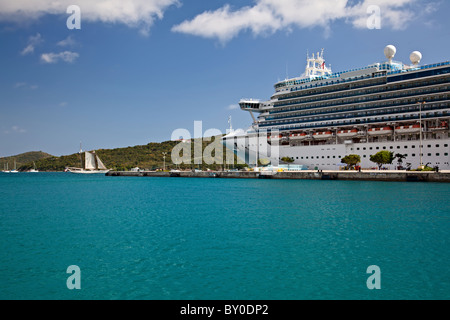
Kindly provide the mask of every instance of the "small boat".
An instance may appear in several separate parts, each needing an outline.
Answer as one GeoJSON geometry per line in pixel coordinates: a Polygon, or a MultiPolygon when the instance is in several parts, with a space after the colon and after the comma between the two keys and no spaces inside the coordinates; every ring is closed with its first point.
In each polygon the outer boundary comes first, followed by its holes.
{"type": "Polygon", "coordinates": [[[304,140],[309,136],[305,133],[292,133],[294,134],[290,134],[290,140],[304,140]]]}
{"type": "Polygon", "coordinates": [[[10,170],[8,168],[8,163],[5,164],[5,169],[1,172],[6,173],[10,173],[10,170]]]}
{"type": "Polygon", "coordinates": [[[333,133],[330,131],[323,131],[321,132],[317,132],[313,134],[314,139],[328,139],[332,137],[333,137],[333,133]]]}
{"type": "MultiPolygon", "coordinates": [[[[76,168],[70,167],[66,168],[65,172],[73,173],[78,174],[105,174],[109,172],[110,170],[106,168],[106,167],[100,159],[95,153],[95,151],[91,152],[84,152],[85,154],[85,159],[83,168],[76,168]]],[[[82,153],[80,150],[80,157],[82,153]]]]}
{"type": "Polygon", "coordinates": [[[268,139],[271,141],[276,141],[282,139],[283,136],[281,135],[276,135],[272,136],[268,136],[268,139]]]}
{"type": "Polygon", "coordinates": [[[359,132],[358,129],[353,129],[349,130],[341,130],[337,132],[337,136],[341,138],[350,138],[355,137],[357,136],[359,132]]]}
{"type": "Polygon", "coordinates": [[[39,172],[36,168],[35,162],[33,162],[33,169],[31,169],[27,172],[32,173],[38,173],[39,172]]]}
{"type": "Polygon", "coordinates": [[[420,124],[413,124],[415,125],[403,126],[399,126],[395,128],[395,131],[399,134],[411,134],[420,132],[420,124]]]}
{"type": "Polygon", "coordinates": [[[9,172],[12,173],[18,173],[19,172],[16,168],[16,161],[14,161],[14,169],[9,172]]]}
{"type": "Polygon", "coordinates": [[[393,134],[393,128],[389,127],[380,127],[376,128],[372,128],[368,130],[368,134],[372,136],[379,135],[386,135],[393,134]]]}

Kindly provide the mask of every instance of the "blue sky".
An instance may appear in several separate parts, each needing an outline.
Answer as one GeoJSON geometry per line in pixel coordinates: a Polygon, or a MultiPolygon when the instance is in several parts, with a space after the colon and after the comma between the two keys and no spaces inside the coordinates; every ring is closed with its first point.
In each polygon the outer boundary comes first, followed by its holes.
{"type": "Polygon", "coordinates": [[[228,127],[228,117],[232,116],[234,128],[247,128],[251,123],[250,115],[235,108],[241,98],[269,99],[274,91],[273,84],[283,78],[300,76],[304,70],[307,49],[311,53],[325,49],[326,64],[331,64],[333,71],[342,71],[385,60],[382,49],[390,43],[397,47],[396,59],[409,64],[409,54],[416,49],[423,53],[422,65],[449,60],[450,24],[448,20],[449,1],[401,0],[394,1],[380,0],[266,0],[244,1],[155,0],[101,1],[76,0],[59,2],[26,0],[14,1],[0,0],[0,156],[7,156],[29,151],[44,151],[58,156],[78,152],[80,140],[85,149],[116,148],[170,140],[173,131],[179,127],[194,131],[194,121],[203,121],[203,129],[217,128],[224,132],[228,127]],[[81,30],[68,30],[66,23],[69,16],[65,9],[70,5],[78,5],[81,10],[81,30]],[[370,4],[380,7],[381,29],[367,29],[367,8],[370,4]]]}

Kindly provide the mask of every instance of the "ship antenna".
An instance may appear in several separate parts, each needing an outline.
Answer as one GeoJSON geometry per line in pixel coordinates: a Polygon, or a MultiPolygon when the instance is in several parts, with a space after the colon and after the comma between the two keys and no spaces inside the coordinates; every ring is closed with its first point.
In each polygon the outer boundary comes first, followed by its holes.
{"type": "Polygon", "coordinates": [[[286,62],[286,80],[289,79],[288,70],[288,62],[286,62]]]}
{"type": "Polygon", "coordinates": [[[233,131],[232,124],[232,118],[230,115],[228,121],[230,127],[229,131],[230,130],[231,133],[233,131]]]}

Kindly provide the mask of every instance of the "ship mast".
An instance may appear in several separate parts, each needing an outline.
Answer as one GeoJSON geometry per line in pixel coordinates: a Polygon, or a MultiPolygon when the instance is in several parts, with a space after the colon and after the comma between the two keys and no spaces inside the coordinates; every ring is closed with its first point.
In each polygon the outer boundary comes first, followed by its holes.
{"type": "Polygon", "coordinates": [[[325,60],[323,56],[324,52],[323,48],[320,53],[318,51],[315,56],[314,52],[310,57],[308,53],[307,55],[307,63],[305,72],[305,76],[311,78],[319,77],[324,76],[331,75],[332,72],[330,68],[326,67],[325,62],[325,60]]]}

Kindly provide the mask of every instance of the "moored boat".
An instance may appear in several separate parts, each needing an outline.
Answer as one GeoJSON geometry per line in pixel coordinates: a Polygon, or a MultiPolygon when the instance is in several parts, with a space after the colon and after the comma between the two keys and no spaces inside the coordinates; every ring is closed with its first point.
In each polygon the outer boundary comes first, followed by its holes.
{"type": "Polygon", "coordinates": [[[385,127],[380,127],[372,128],[368,130],[368,134],[372,136],[379,135],[389,135],[393,133],[393,128],[387,126],[385,127]]]}
{"type": "Polygon", "coordinates": [[[403,126],[399,126],[395,128],[396,133],[401,134],[411,134],[420,132],[420,128],[421,128],[420,124],[413,124],[415,125],[403,126]]]}
{"type": "MultiPolygon", "coordinates": [[[[85,154],[85,160],[83,168],[76,168],[70,167],[66,168],[65,172],[68,172],[78,174],[105,174],[109,172],[110,170],[106,168],[106,167],[100,159],[95,153],[95,151],[93,152],[84,152],[85,154]]],[[[82,152],[80,150],[80,156],[82,152]]]]}
{"type": "Polygon", "coordinates": [[[337,136],[341,138],[350,138],[358,136],[359,130],[357,129],[352,129],[350,130],[341,130],[337,132],[337,136]]]}
{"type": "Polygon", "coordinates": [[[333,137],[333,133],[330,131],[322,131],[318,132],[315,132],[313,135],[314,139],[328,139],[333,137]]]}
{"type": "Polygon", "coordinates": [[[290,134],[290,140],[305,140],[308,136],[308,134],[304,133],[292,133],[294,134],[290,134]]]}

